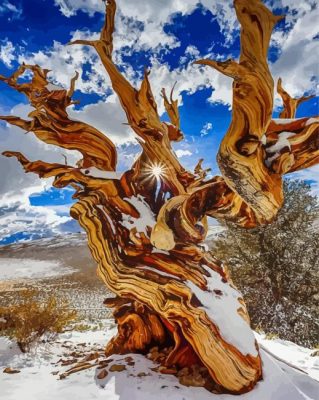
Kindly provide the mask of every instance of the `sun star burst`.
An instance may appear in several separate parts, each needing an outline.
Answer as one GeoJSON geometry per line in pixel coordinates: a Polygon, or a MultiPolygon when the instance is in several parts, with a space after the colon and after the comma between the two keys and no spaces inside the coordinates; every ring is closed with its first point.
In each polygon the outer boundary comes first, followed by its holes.
{"type": "Polygon", "coordinates": [[[150,163],[145,169],[145,170],[144,174],[147,179],[154,179],[154,178],[158,180],[162,178],[166,175],[167,169],[167,167],[162,163],[150,163]]]}

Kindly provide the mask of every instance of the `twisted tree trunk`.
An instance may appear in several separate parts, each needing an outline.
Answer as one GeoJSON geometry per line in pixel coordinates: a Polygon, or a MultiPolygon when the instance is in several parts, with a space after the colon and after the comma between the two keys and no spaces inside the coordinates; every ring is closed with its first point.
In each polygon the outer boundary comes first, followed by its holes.
{"type": "Polygon", "coordinates": [[[86,124],[69,119],[66,109],[72,103],[72,96],[77,75],[71,82],[70,90],[48,90],[47,71],[37,66],[23,65],[9,78],[0,77],[4,82],[26,95],[35,110],[30,114],[31,122],[12,116],[0,118],[29,132],[33,132],[39,140],[65,148],[79,150],[84,157],[76,168],[67,165],[46,163],[41,161],[31,162],[19,153],[6,151],[4,155],[17,157],[26,172],[35,172],[41,177],[55,177],[53,185],[59,189],[71,184],[75,189],[74,198],[79,199],[71,209],[71,214],[87,232],[90,250],[98,265],[99,276],[117,297],[106,301],[106,305],[115,309],[114,315],[118,324],[118,335],[106,346],[106,354],[136,352],[147,353],[154,344],[167,349],[161,364],[180,368],[197,364],[207,368],[209,379],[204,382],[209,389],[240,393],[250,390],[262,376],[260,356],[243,299],[232,283],[226,267],[201,246],[207,232],[207,216],[230,220],[248,228],[272,221],[282,204],[282,174],[318,163],[318,120],[307,118],[288,121],[271,121],[273,102],[273,81],[267,65],[267,53],[271,32],[275,24],[281,17],[274,16],[259,0],[235,0],[235,9],[242,27],[240,60],[221,62],[200,59],[199,64],[206,64],[233,78],[233,113],[231,125],[221,144],[218,155],[218,161],[223,176],[205,180],[207,173],[201,166],[201,159],[193,174],[182,167],[171,148],[171,141],[181,140],[184,136],[180,130],[177,100],[162,91],[165,106],[172,123],[161,122],[146,71],[140,88],[135,90],[118,69],[112,59],[115,1],[109,0],[106,9],[106,20],[99,40],[91,41],[78,40],[72,43],[93,46],[99,55],[123,108],[143,150],[130,169],[122,174],[116,172],[116,150],[112,142],[98,130],[86,124]],[[27,69],[33,70],[32,82],[20,84],[17,79],[27,69]]]}

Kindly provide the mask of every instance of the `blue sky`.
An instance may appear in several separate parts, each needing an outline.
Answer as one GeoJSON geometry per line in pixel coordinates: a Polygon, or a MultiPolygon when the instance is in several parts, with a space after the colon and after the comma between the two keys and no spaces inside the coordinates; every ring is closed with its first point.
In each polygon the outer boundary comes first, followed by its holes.
{"type": "MultiPolygon", "coordinates": [[[[163,86],[169,91],[176,80],[176,94],[180,102],[181,125],[186,140],[175,145],[175,149],[185,167],[193,168],[199,158],[205,158],[205,166],[212,168],[212,173],[217,174],[218,170],[215,159],[219,143],[227,129],[231,116],[231,81],[210,69],[192,65],[192,61],[204,57],[222,59],[239,56],[239,28],[231,1],[204,0],[200,1],[145,0],[118,0],[118,11],[116,19],[115,50],[115,60],[132,83],[138,85],[145,66],[151,68],[151,83],[163,120],[167,119],[160,98],[160,91],[163,86]]],[[[94,125],[110,137],[116,144],[120,155],[118,169],[123,171],[130,165],[139,149],[129,128],[123,124],[126,120],[117,100],[110,89],[110,83],[93,49],[65,45],[73,38],[92,37],[98,33],[104,18],[102,1],[98,0],[17,0],[3,0],[0,5],[0,74],[8,76],[22,61],[39,64],[52,70],[50,78],[54,84],[66,87],[75,70],[81,73],[74,98],[81,101],[80,105],[70,109],[70,115],[94,125]]],[[[0,244],[80,230],[68,214],[72,193],[70,189],[59,191],[50,187],[50,182],[45,182],[32,175],[25,175],[15,160],[0,157],[0,244]]],[[[286,18],[278,24],[274,32],[269,53],[269,61],[274,78],[282,77],[284,86],[292,95],[300,96],[306,93],[315,94],[318,86],[318,9],[315,0],[298,1],[290,0],[266,0],[266,4],[277,14],[285,14],[286,18]]],[[[0,150],[20,150],[30,159],[44,159],[51,162],[63,162],[63,154],[67,155],[69,162],[76,162],[77,155],[38,142],[33,136],[0,123],[0,150]]],[[[24,97],[0,83],[0,113],[26,116],[30,110],[24,97]]],[[[318,97],[300,106],[297,116],[318,115],[318,97]]],[[[315,167],[295,175],[313,182],[314,191],[318,192],[319,170],[315,167]]],[[[280,111],[280,101],[276,96],[274,116],[280,111]]]]}

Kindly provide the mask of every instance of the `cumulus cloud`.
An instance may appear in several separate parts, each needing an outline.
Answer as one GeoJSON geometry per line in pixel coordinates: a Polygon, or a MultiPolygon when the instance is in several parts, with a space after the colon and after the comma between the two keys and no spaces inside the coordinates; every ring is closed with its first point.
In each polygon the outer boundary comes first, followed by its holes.
{"type": "MultiPolygon", "coordinates": [[[[36,64],[51,70],[49,77],[52,81],[66,88],[69,87],[71,78],[75,75],[75,71],[79,72],[80,76],[76,83],[76,88],[85,93],[95,93],[105,96],[106,88],[111,84],[94,49],[83,46],[70,46],[54,41],[53,47],[46,50],[41,50],[37,52],[29,54],[21,54],[18,59],[19,63],[36,64]],[[82,70],[85,63],[91,67],[86,71],[82,70]]],[[[89,32],[80,32],[74,32],[72,40],[80,38],[96,37],[89,32]]]]}
{"type": "MultiPolygon", "coordinates": [[[[133,2],[125,0],[117,0],[118,12],[117,19],[120,15],[125,18],[121,23],[126,23],[128,18],[139,21],[143,24],[139,41],[144,48],[156,48],[160,43],[161,47],[176,45],[175,38],[164,31],[165,24],[169,23],[175,14],[187,15],[193,12],[196,7],[200,4],[205,8],[211,10],[222,29],[226,34],[226,40],[231,42],[232,38],[231,32],[238,26],[236,18],[233,11],[232,0],[226,0],[222,2],[215,0],[190,0],[186,1],[178,0],[174,1],[168,0],[149,0],[146,2],[143,0],[136,0],[133,2]]],[[[60,8],[61,13],[68,17],[74,15],[80,10],[94,16],[94,12],[104,13],[104,8],[101,1],[97,0],[55,0],[55,4],[60,8]]],[[[117,27],[119,27],[119,21],[117,21],[117,27]]]]}
{"type": "Polygon", "coordinates": [[[14,55],[15,50],[12,42],[7,39],[6,39],[4,40],[3,40],[1,45],[0,48],[0,61],[4,63],[8,68],[11,68],[12,66],[12,61],[16,60],[15,59],[15,53],[14,55]]]}
{"type": "Polygon", "coordinates": [[[287,33],[283,32],[277,32],[274,36],[274,43],[280,50],[280,55],[277,61],[271,65],[271,70],[274,78],[282,77],[285,89],[293,96],[300,96],[309,91],[316,92],[318,81],[319,70],[318,55],[319,49],[318,40],[313,39],[318,36],[318,31],[319,9],[315,7],[304,12],[287,33]]]}
{"type": "MultiPolygon", "coordinates": [[[[197,48],[193,46],[187,47],[178,67],[172,68],[168,63],[164,64],[159,60],[157,51],[164,48],[168,50],[180,45],[175,37],[164,32],[164,27],[177,14],[186,15],[192,12],[200,2],[193,0],[188,2],[164,0],[160,2],[153,0],[146,2],[139,0],[132,2],[118,0],[118,9],[114,42],[115,47],[114,58],[130,81],[137,86],[141,77],[141,71],[134,71],[132,67],[122,62],[122,55],[148,49],[153,55],[150,60],[152,72],[150,77],[160,113],[165,112],[159,95],[162,87],[171,88],[177,80],[176,93],[186,93],[191,94],[204,87],[213,89],[208,101],[212,103],[222,103],[231,106],[232,96],[232,80],[209,68],[190,65],[195,58],[205,57],[222,58],[221,54],[200,54],[197,48]]],[[[274,8],[284,8],[286,12],[286,28],[275,30],[271,44],[279,48],[279,58],[270,66],[275,79],[282,75],[285,87],[294,95],[298,96],[307,91],[314,91],[316,84],[314,76],[318,74],[318,64],[316,58],[318,50],[315,38],[317,27],[318,11],[311,0],[307,0],[297,7],[293,0],[268,0],[267,5],[274,8]]],[[[53,70],[52,77],[56,83],[67,86],[75,70],[84,71],[77,83],[77,88],[85,93],[96,93],[104,96],[110,92],[110,82],[101,63],[93,49],[80,46],[66,46],[55,41],[52,48],[26,56],[20,56],[19,61],[34,62],[53,70]],[[90,67],[82,69],[86,64],[90,67]]],[[[239,34],[235,11],[230,0],[223,2],[201,0],[201,5],[212,12],[225,36],[225,41],[231,42],[239,34]]],[[[96,12],[103,13],[105,9],[99,0],[56,0],[56,4],[65,16],[75,15],[79,9],[92,15],[96,12]]],[[[75,31],[72,39],[85,38],[94,38],[98,36],[98,32],[75,31]]],[[[179,95],[180,105],[183,97],[179,95]]]]}
{"type": "Polygon", "coordinates": [[[151,73],[149,76],[154,96],[159,108],[159,112],[161,115],[165,111],[162,99],[160,95],[162,87],[170,90],[176,82],[174,93],[176,98],[179,100],[179,105],[183,105],[183,94],[191,95],[201,89],[208,88],[212,88],[213,90],[211,97],[207,99],[210,102],[219,102],[230,105],[232,96],[231,89],[231,79],[220,74],[214,71],[210,68],[197,65],[191,63],[172,69],[168,63],[161,63],[155,56],[151,61],[151,73]]]}
{"type": "MultiPolygon", "coordinates": [[[[72,231],[81,229],[69,217],[69,206],[32,206],[30,202],[30,195],[39,194],[50,188],[52,183],[52,179],[42,180],[35,174],[30,173],[26,174],[15,158],[7,158],[0,155],[0,170],[5,172],[0,175],[0,221],[1,241],[8,237],[24,232],[28,232],[28,236],[32,238],[52,235],[66,231],[72,231]]],[[[107,101],[85,106],[82,110],[69,110],[71,118],[91,123],[109,137],[119,148],[119,169],[125,169],[133,164],[134,159],[140,150],[140,146],[133,143],[133,133],[127,125],[122,125],[126,121],[126,117],[116,97],[110,96],[107,101]]],[[[0,123],[0,153],[6,150],[19,151],[32,161],[40,159],[47,162],[53,162],[64,163],[64,155],[66,155],[69,165],[74,165],[81,156],[78,152],[65,150],[56,146],[48,145],[40,141],[31,133],[25,133],[19,128],[2,123],[0,123]]],[[[29,105],[19,104],[12,109],[10,114],[19,116],[26,119],[28,114],[32,109],[29,105]]]]}
{"type": "Polygon", "coordinates": [[[62,14],[66,16],[66,17],[70,17],[76,14],[78,10],[82,10],[92,16],[97,12],[104,12],[104,7],[103,2],[99,0],[54,0],[54,2],[59,8],[62,14]]]}
{"type": "MultiPolygon", "coordinates": [[[[44,234],[45,230],[53,231],[57,231],[58,227],[68,222],[71,218],[64,215],[63,219],[55,210],[50,210],[44,207],[31,206],[29,196],[35,193],[40,193],[47,189],[51,186],[52,180],[41,180],[34,174],[25,174],[20,164],[13,158],[7,158],[0,155],[0,193],[0,227],[2,240],[8,236],[27,231],[31,234],[39,229],[44,234]]],[[[48,162],[57,162],[64,163],[64,159],[63,154],[67,155],[68,161],[72,166],[79,158],[79,153],[74,151],[66,151],[54,146],[50,146],[40,141],[31,133],[25,134],[21,129],[0,123],[0,154],[6,150],[20,151],[24,154],[31,160],[36,160],[41,159],[48,162]]],[[[27,114],[31,111],[31,107],[24,104],[20,104],[11,109],[11,114],[27,118],[27,114]]]]}
{"type": "Polygon", "coordinates": [[[178,158],[184,157],[187,156],[191,156],[192,154],[192,152],[188,150],[179,149],[175,151],[176,154],[178,158]]]}
{"type": "Polygon", "coordinates": [[[132,130],[127,124],[127,119],[118,99],[116,96],[113,95],[108,97],[106,101],[100,101],[97,103],[86,105],[81,110],[70,109],[69,114],[72,119],[80,120],[92,125],[106,135],[110,139],[112,140],[115,145],[121,145],[125,143],[132,142],[134,139],[134,135],[132,130]]]}
{"type": "Polygon", "coordinates": [[[188,63],[197,59],[200,57],[200,53],[196,46],[190,45],[188,45],[185,50],[184,56],[180,57],[179,63],[181,64],[188,63]]]}
{"type": "Polygon", "coordinates": [[[33,239],[34,238],[51,236],[56,235],[65,231],[80,231],[72,223],[70,216],[61,216],[57,214],[57,212],[49,207],[37,206],[31,206],[27,197],[25,197],[13,204],[0,207],[0,225],[1,233],[0,241],[5,242],[7,238],[8,238],[27,233],[27,238],[33,239]]]}
{"type": "MultiPolygon", "coordinates": [[[[222,2],[207,0],[191,0],[187,2],[166,0],[159,1],[153,0],[146,2],[139,0],[132,2],[117,0],[118,10],[116,17],[116,29],[114,37],[114,58],[130,81],[138,87],[141,76],[140,71],[134,71],[131,66],[122,63],[122,55],[144,50],[152,52],[151,65],[152,72],[151,77],[153,91],[159,106],[160,113],[164,112],[160,92],[162,87],[171,88],[177,80],[176,93],[184,92],[191,94],[204,87],[210,87],[214,89],[208,101],[213,102],[231,103],[231,79],[206,68],[191,65],[190,62],[205,55],[201,55],[195,46],[187,46],[184,56],[180,60],[180,66],[174,69],[167,64],[162,64],[157,57],[158,51],[164,49],[168,52],[173,48],[180,45],[176,37],[165,32],[164,28],[166,24],[170,23],[175,15],[187,15],[194,11],[200,2],[204,9],[209,9],[214,15],[225,35],[225,41],[230,41],[233,37],[232,33],[238,26],[231,0],[222,2]]],[[[110,86],[110,82],[94,50],[81,46],[66,46],[58,42],[54,42],[53,48],[18,58],[20,62],[36,63],[52,70],[52,79],[57,83],[67,86],[75,70],[82,71],[85,64],[90,65],[77,81],[77,88],[85,93],[96,93],[104,96],[110,86]]],[[[92,15],[96,12],[104,13],[104,9],[99,0],[56,0],[55,4],[60,7],[61,12],[66,16],[74,15],[79,10],[92,15]]],[[[98,33],[83,31],[75,31],[72,40],[80,38],[84,39],[97,37],[98,33]]],[[[182,104],[182,96],[180,95],[179,99],[182,104]]]]}
{"type": "Polygon", "coordinates": [[[211,122],[207,122],[207,124],[206,122],[200,132],[202,137],[203,136],[204,136],[208,134],[212,129],[212,124],[211,122]]]}

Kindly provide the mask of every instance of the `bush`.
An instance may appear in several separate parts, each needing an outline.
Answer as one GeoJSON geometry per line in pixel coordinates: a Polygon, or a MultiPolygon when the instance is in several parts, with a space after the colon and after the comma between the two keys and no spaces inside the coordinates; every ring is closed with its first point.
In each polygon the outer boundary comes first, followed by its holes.
{"type": "Polygon", "coordinates": [[[76,311],[67,310],[68,303],[62,299],[57,301],[56,297],[52,295],[44,300],[40,301],[38,292],[34,290],[26,290],[21,293],[18,304],[5,307],[0,307],[0,330],[1,334],[15,340],[22,352],[30,351],[31,345],[42,339],[51,340],[59,333],[63,332],[68,324],[76,318],[76,311]]]}
{"type": "Polygon", "coordinates": [[[319,301],[319,233],[318,229],[319,215],[319,198],[312,193],[310,185],[306,182],[297,180],[291,181],[284,181],[285,202],[276,219],[272,224],[258,227],[250,230],[244,229],[230,223],[225,224],[225,230],[212,244],[212,250],[215,256],[229,264],[234,282],[243,293],[254,328],[259,327],[269,334],[275,334],[284,339],[293,341],[298,344],[311,347],[318,342],[319,301]]]}

